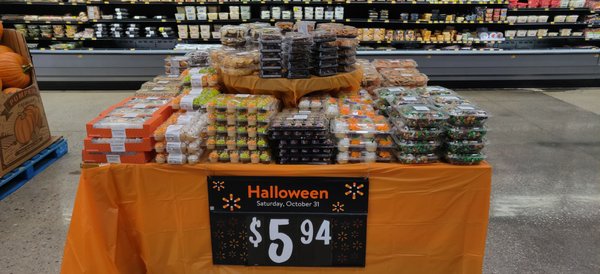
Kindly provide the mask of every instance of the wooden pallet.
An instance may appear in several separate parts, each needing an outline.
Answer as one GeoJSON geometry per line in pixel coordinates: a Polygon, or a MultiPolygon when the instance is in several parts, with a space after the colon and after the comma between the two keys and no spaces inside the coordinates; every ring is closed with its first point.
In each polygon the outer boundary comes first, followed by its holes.
{"type": "Polygon", "coordinates": [[[48,147],[9,173],[0,178],[0,201],[11,194],[44,170],[68,152],[67,140],[61,137],[48,147]]]}

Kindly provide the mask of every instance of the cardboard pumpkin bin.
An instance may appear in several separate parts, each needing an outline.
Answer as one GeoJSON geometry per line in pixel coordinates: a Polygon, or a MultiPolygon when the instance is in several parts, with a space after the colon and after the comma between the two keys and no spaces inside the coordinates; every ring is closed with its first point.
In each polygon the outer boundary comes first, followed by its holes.
{"type": "MultiPolygon", "coordinates": [[[[10,94],[0,93],[0,177],[4,175],[22,164],[47,147],[52,143],[52,139],[36,79],[34,70],[32,68],[30,72],[31,81],[30,85],[23,89],[15,93],[10,94]]],[[[22,56],[31,64],[32,60],[24,36],[15,30],[5,29],[3,35],[1,44],[9,47],[22,56]]]]}

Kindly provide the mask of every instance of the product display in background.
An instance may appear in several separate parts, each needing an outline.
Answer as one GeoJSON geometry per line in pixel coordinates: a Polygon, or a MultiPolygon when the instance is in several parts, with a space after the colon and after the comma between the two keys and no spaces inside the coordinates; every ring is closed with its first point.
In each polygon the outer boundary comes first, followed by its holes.
{"type": "MultiPolygon", "coordinates": [[[[389,51],[394,50],[486,50],[537,49],[593,47],[597,46],[597,39],[587,18],[597,5],[595,1],[570,0],[560,1],[472,1],[460,2],[418,1],[418,5],[407,5],[403,3],[370,6],[365,9],[364,1],[335,2],[309,1],[305,3],[263,1],[258,6],[255,2],[181,1],[125,1],[128,6],[123,6],[122,2],[88,1],[72,2],[42,1],[2,4],[6,10],[0,19],[25,34],[32,47],[67,50],[92,48],[97,49],[171,49],[189,43],[217,43],[223,39],[233,41],[231,36],[242,35],[227,31],[224,39],[222,25],[239,25],[247,28],[249,24],[275,24],[285,32],[298,29],[295,22],[303,20],[315,23],[331,22],[335,24],[343,23],[359,30],[357,36],[361,43],[357,50],[389,51]],[[22,7],[25,3],[30,3],[26,8],[32,12],[24,13],[22,7]]],[[[347,71],[348,67],[340,66],[337,71],[347,71]]],[[[313,73],[331,71],[315,69],[313,73]]],[[[246,42],[239,40],[239,47],[246,42]]]]}
{"type": "Polygon", "coordinates": [[[165,58],[165,74],[143,84],[134,97],[129,98],[105,111],[87,125],[88,136],[83,155],[84,163],[143,163],[150,162],[175,164],[220,163],[334,164],[386,162],[398,162],[406,164],[422,164],[438,162],[440,158],[454,164],[477,164],[485,158],[480,152],[484,145],[486,112],[445,88],[427,86],[428,78],[417,69],[417,62],[407,59],[376,59],[371,62],[355,59],[356,29],[339,24],[321,24],[308,34],[290,31],[283,35],[278,27],[249,25],[241,27],[223,26],[224,44],[233,46],[194,51],[183,56],[165,58]],[[252,74],[260,73],[261,77],[288,74],[309,74],[317,70],[332,69],[332,74],[345,65],[357,66],[355,71],[327,77],[312,76],[308,79],[264,79],[252,74]],[[344,78],[351,79],[365,89],[343,90],[327,88],[344,78]],[[232,83],[252,83],[249,78],[277,89],[266,93],[257,84],[249,85],[247,89],[238,89],[232,83]],[[253,36],[257,36],[258,50],[240,48],[254,47],[253,36]],[[450,138],[445,142],[446,132],[450,138]]]}

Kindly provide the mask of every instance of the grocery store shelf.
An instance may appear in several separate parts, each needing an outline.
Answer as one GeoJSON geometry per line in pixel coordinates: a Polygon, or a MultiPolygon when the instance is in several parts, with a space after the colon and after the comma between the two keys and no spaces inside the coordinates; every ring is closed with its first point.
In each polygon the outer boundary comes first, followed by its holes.
{"type": "Polygon", "coordinates": [[[507,25],[512,26],[588,26],[588,23],[584,22],[536,22],[534,23],[510,23],[507,25]]]}
{"type": "Polygon", "coordinates": [[[414,21],[404,20],[395,20],[393,19],[385,20],[367,19],[353,18],[347,18],[340,22],[349,23],[353,22],[358,23],[379,23],[400,24],[433,25],[440,24],[438,25],[457,24],[469,24],[480,25],[501,24],[503,25],[509,23],[506,21],[449,21],[443,21],[433,20],[429,21],[423,20],[414,21]]]}
{"type": "Polygon", "coordinates": [[[207,1],[205,2],[148,2],[150,1],[138,2],[134,1],[132,2],[110,1],[97,2],[75,3],[32,2],[17,2],[13,1],[9,2],[0,2],[0,5],[40,5],[63,6],[75,6],[98,5],[184,5],[188,6],[207,5],[256,5],[275,4],[280,5],[284,4],[297,5],[324,5],[322,4],[333,5],[368,4],[369,5],[375,4],[388,5],[505,5],[509,2],[501,1],[370,1],[372,0],[364,1],[292,1],[284,0],[286,1],[238,1],[216,2],[207,1]]]}
{"type": "MultiPolygon", "coordinates": [[[[413,58],[419,63],[419,69],[428,75],[435,83],[451,83],[475,81],[514,81],[543,80],[600,80],[599,49],[549,49],[547,50],[504,50],[490,51],[470,50],[444,51],[432,50],[359,51],[357,55],[361,58],[371,59],[384,57],[391,58],[413,58]]],[[[48,85],[57,88],[66,88],[73,87],[72,83],[76,83],[78,88],[86,88],[81,86],[91,82],[90,88],[107,87],[110,82],[131,83],[136,85],[164,72],[163,59],[168,55],[186,54],[186,51],[170,50],[110,50],[94,49],[93,51],[85,50],[50,51],[31,50],[36,68],[37,77],[43,88],[48,85]]]]}
{"type": "Polygon", "coordinates": [[[485,40],[473,39],[475,40],[463,41],[361,41],[360,44],[363,45],[377,45],[381,44],[388,45],[404,45],[409,44],[407,45],[426,44],[454,44],[458,45],[479,44],[492,44],[504,42],[504,40],[485,40]]]}
{"type": "Polygon", "coordinates": [[[589,13],[591,9],[587,8],[513,8],[508,10],[510,11],[508,12],[524,12],[522,13],[529,12],[584,12],[589,13]]]}

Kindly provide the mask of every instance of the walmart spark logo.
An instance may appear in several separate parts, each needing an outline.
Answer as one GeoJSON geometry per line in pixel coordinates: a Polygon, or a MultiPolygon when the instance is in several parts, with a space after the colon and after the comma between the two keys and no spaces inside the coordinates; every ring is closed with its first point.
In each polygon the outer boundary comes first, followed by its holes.
{"type": "Polygon", "coordinates": [[[234,198],[233,194],[229,194],[229,198],[223,197],[222,199],[225,204],[223,205],[223,209],[225,209],[229,208],[230,211],[234,211],[236,209],[240,209],[241,207],[241,206],[237,204],[241,199],[239,198],[234,198]]]}
{"type": "Polygon", "coordinates": [[[351,194],[352,195],[352,199],[355,200],[357,195],[363,196],[364,195],[363,191],[360,190],[364,188],[364,184],[357,185],[356,182],[353,182],[352,185],[346,184],[345,183],[345,187],[349,190],[345,192],[346,197],[347,196],[351,194]]]}

